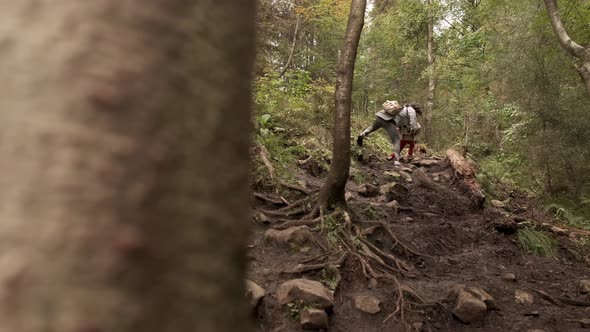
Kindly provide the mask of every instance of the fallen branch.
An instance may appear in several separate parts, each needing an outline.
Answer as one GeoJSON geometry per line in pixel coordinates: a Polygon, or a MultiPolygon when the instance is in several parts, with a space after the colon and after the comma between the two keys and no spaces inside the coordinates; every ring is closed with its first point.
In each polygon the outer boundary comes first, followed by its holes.
{"type": "Polygon", "coordinates": [[[576,300],[563,297],[554,297],[543,291],[529,287],[526,287],[540,295],[541,297],[549,302],[559,306],[569,305],[583,307],[590,307],[590,302],[576,300]]]}

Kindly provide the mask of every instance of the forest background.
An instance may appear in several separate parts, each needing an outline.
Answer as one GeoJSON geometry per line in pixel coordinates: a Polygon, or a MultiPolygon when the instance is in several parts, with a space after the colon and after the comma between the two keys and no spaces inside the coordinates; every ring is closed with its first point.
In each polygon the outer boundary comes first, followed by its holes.
{"type": "MultiPolygon", "coordinates": [[[[479,165],[478,177],[490,199],[499,183],[509,184],[543,199],[548,210],[574,226],[590,229],[590,103],[572,57],[561,48],[550,23],[542,0],[375,0],[369,2],[368,13],[360,42],[354,77],[352,132],[353,137],[371,122],[385,100],[422,103],[428,113],[421,119],[425,129],[419,140],[435,153],[452,147],[463,152],[479,165]]],[[[267,150],[279,180],[290,180],[289,167],[301,156],[310,155],[323,163],[322,167],[327,170],[331,155],[330,148],[336,67],[350,7],[350,0],[258,0],[257,57],[254,82],[256,141],[267,150]]],[[[563,0],[558,3],[562,19],[571,38],[581,45],[590,45],[590,0],[563,0]]],[[[385,135],[374,135],[368,143],[369,149],[385,154],[391,149],[385,135]]],[[[264,179],[265,167],[258,164],[258,182],[264,179]]],[[[353,150],[353,165],[360,152],[356,146],[353,150]]]]}

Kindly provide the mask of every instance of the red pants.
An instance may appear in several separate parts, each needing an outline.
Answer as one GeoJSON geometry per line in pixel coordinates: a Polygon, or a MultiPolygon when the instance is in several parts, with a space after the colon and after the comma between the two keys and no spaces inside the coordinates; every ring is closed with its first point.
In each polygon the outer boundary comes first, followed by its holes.
{"type": "Polygon", "coordinates": [[[406,145],[406,143],[409,147],[408,156],[412,157],[413,155],[415,145],[415,141],[411,140],[401,140],[400,143],[400,152],[403,150],[406,145]]]}

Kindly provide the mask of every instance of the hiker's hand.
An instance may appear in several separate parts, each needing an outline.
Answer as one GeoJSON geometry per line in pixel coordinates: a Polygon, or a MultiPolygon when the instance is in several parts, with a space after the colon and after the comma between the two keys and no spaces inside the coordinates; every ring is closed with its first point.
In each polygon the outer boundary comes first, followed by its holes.
{"type": "Polygon", "coordinates": [[[360,148],[361,147],[363,146],[364,134],[360,134],[357,138],[357,144],[360,148]]]}

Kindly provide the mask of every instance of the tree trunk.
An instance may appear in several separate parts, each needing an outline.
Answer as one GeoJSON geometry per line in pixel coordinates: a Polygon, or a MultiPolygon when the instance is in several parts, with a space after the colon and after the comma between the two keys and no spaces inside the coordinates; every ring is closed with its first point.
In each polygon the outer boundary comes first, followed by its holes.
{"type": "Polygon", "coordinates": [[[366,4],[366,0],[352,0],[348,23],[343,46],[340,54],[337,71],[337,76],[335,96],[335,109],[333,133],[333,155],[330,169],[326,182],[322,188],[320,195],[320,204],[323,208],[327,208],[331,206],[342,206],[346,205],[345,198],[345,187],[349,176],[350,158],[350,137],[351,105],[354,68],[360,36],[363,29],[366,4]]]}
{"type": "Polygon", "coordinates": [[[432,7],[432,0],[427,0],[428,10],[428,22],[427,45],[428,67],[428,74],[429,80],[427,100],[425,113],[424,117],[425,121],[425,141],[431,143],[432,127],[431,129],[432,116],[435,94],[436,85],[435,74],[434,62],[433,37],[434,21],[432,7]]]}
{"type": "Polygon", "coordinates": [[[248,213],[249,81],[253,60],[254,1],[139,1],[18,0],[0,4],[0,73],[2,84],[0,91],[0,248],[0,331],[28,332],[47,331],[140,331],[145,332],[248,331],[243,301],[244,247],[248,213]]]}
{"type": "Polygon", "coordinates": [[[297,40],[300,24],[300,15],[296,15],[296,22],[294,30],[293,38],[292,43],[287,61],[284,67],[279,76],[279,78],[282,78],[288,69],[292,62],[297,40]]]}
{"type": "Polygon", "coordinates": [[[578,44],[570,38],[562,23],[556,0],[544,0],[549,18],[554,31],[562,47],[571,55],[578,59],[581,62],[575,65],[585,85],[588,96],[590,96],[590,47],[584,47],[578,44]]]}

